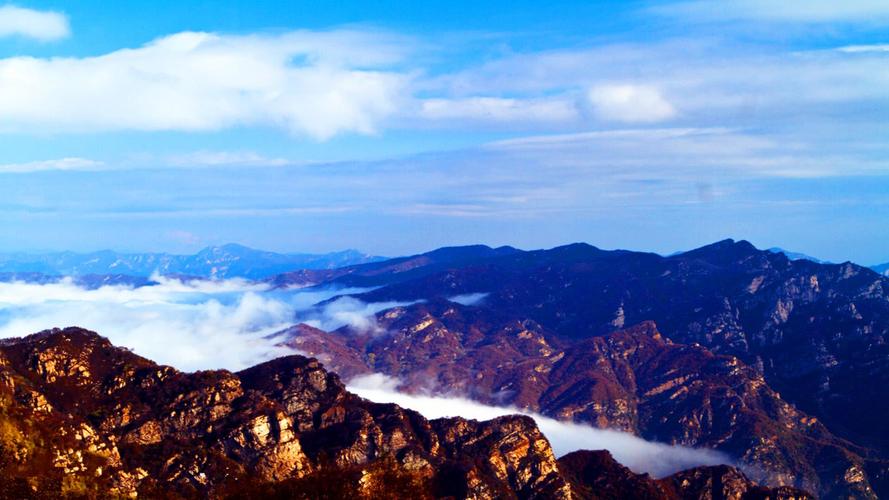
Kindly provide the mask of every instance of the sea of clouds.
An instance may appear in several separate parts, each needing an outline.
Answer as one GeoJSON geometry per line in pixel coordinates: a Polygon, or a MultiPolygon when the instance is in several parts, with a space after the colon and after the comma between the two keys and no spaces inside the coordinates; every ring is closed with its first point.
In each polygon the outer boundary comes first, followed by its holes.
{"type": "MultiPolygon", "coordinates": [[[[69,278],[46,284],[19,282],[0,283],[0,338],[19,337],[54,327],[78,326],[98,332],[119,346],[126,347],[151,360],[187,371],[219,369],[239,370],[273,358],[297,352],[281,345],[278,332],[300,321],[327,330],[348,326],[352,329],[377,334],[386,334],[375,321],[375,312],[407,304],[394,302],[368,303],[343,295],[365,291],[361,289],[317,288],[276,289],[265,284],[236,279],[216,281],[185,281],[155,276],[153,286],[108,285],[95,288],[82,287],[69,278]]],[[[625,433],[559,421],[515,408],[487,406],[462,397],[406,394],[397,392],[398,380],[375,374],[351,380],[348,389],[372,401],[395,403],[418,411],[429,418],[456,416],[477,419],[488,419],[503,415],[521,413],[533,417],[551,443],[557,457],[578,449],[609,449],[617,460],[637,472],[645,472],[660,477],[694,466],[730,463],[729,457],[717,452],[650,442],[625,433]]],[[[452,297],[455,302],[475,304],[485,300],[485,294],[452,297]]]]}
{"type": "Polygon", "coordinates": [[[274,289],[267,285],[237,279],[217,281],[184,281],[154,276],[155,285],[138,287],[115,285],[87,288],[66,279],[47,284],[19,282],[0,283],[0,338],[23,336],[53,327],[77,326],[98,332],[119,346],[126,347],[149,359],[187,371],[224,368],[236,371],[276,357],[295,353],[290,349],[278,345],[281,339],[274,335],[303,318],[331,330],[350,323],[359,329],[370,323],[375,306],[346,298],[336,300],[317,310],[313,305],[342,293],[361,291],[335,288],[274,289]]]}

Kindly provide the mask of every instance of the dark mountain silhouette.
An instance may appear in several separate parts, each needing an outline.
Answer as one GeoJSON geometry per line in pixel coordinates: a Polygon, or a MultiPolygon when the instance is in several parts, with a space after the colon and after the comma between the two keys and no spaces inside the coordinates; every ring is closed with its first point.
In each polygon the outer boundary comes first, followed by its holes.
{"type": "MultiPolygon", "coordinates": [[[[426,303],[377,314],[377,322],[390,333],[365,340],[354,332],[292,332],[295,346],[330,358],[331,365],[348,373],[350,364],[404,378],[409,388],[413,376],[435,379],[443,387],[466,388],[472,397],[485,400],[492,398],[536,408],[552,416],[635,429],[641,434],[674,442],[717,446],[767,470],[775,479],[816,489],[825,497],[886,495],[889,439],[889,279],[853,263],[821,264],[755,248],[746,241],[727,240],[669,257],[629,251],[604,251],[583,243],[530,252],[514,251],[495,256],[490,250],[470,261],[425,263],[423,255],[410,258],[415,264],[408,272],[379,263],[348,268],[327,276],[325,283],[374,285],[380,288],[356,297],[369,302],[422,300],[426,303]],[[614,331],[653,320],[661,339],[631,329],[615,336],[614,331]],[[486,294],[480,303],[466,308],[447,300],[461,294],[486,294]],[[652,352],[641,358],[635,348],[620,347],[629,339],[652,352]],[[565,365],[573,359],[587,364],[565,365]]],[[[274,279],[283,285],[293,274],[274,279]]]]}

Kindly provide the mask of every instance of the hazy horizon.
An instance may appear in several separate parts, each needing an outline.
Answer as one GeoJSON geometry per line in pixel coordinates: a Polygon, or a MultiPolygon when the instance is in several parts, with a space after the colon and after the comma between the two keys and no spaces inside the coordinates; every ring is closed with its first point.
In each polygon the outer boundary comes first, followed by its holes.
{"type": "Polygon", "coordinates": [[[441,248],[480,245],[492,247],[508,246],[525,251],[549,249],[572,244],[583,243],[605,250],[623,250],[654,253],[665,256],[692,250],[728,239],[739,241],[748,241],[760,250],[779,249],[792,254],[800,254],[828,262],[835,263],[852,262],[866,267],[879,265],[889,262],[889,255],[883,260],[871,262],[861,262],[846,258],[838,258],[834,259],[795,248],[786,248],[779,245],[758,244],[744,238],[725,238],[721,240],[710,241],[692,247],[668,250],[658,250],[643,248],[606,247],[590,241],[569,241],[541,247],[522,247],[508,243],[492,244],[481,242],[448,245],[426,248],[417,246],[417,250],[408,251],[400,254],[384,255],[355,246],[308,251],[296,248],[264,248],[233,241],[191,247],[177,251],[149,249],[142,250],[136,249],[129,250],[116,248],[100,248],[80,250],[62,249],[21,249],[0,251],[0,255],[18,254],[37,255],[71,252],[78,254],[88,254],[106,251],[122,254],[165,254],[185,256],[195,255],[204,250],[234,245],[248,248],[252,250],[291,255],[324,255],[352,251],[370,256],[388,259],[421,254],[441,248]]]}
{"type": "MultiPolygon", "coordinates": [[[[521,247],[507,243],[501,244],[489,244],[482,242],[470,243],[430,248],[422,248],[395,255],[384,255],[374,252],[370,252],[356,246],[308,251],[290,248],[262,248],[243,243],[232,241],[221,243],[197,246],[178,251],[158,250],[122,250],[115,248],[99,248],[87,250],[53,249],[32,249],[0,251],[0,255],[20,254],[31,255],[40,255],[70,252],[78,254],[88,254],[108,251],[121,254],[164,254],[186,256],[195,255],[205,250],[235,245],[257,251],[278,253],[284,255],[327,255],[342,252],[357,252],[365,255],[387,259],[417,255],[442,248],[478,245],[483,245],[493,248],[504,246],[509,246],[524,251],[543,250],[580,243],[588,244],[603,250],[626,250],[638,252],[650,252],[665,256],[685,252],[724,240],[718,240],[701,244],[694,247],[660,251],[647,249],[631,248],[611,248],[602,246],[589,241],[570,241],[542,247],[521,247]]],[[[779,249],[792,254],[801,254],[806,256],[833,263],[852,262],[864,266],[873,266],[889,262],[889,256],[884,261],[874,262],[857,262],[851,259],[833,259],[792,248],[785,248],[779,245],[759,245],[744,238],[724,238],[739,241],[747,241],[760,250],[768,250],[779,249]]]]}
{"type": "Polygon", "coordinates": [[[778,6],[755,0],[714,5],[699,0],[514,2],[340,3],[336,5],[264,1],[102,3],[44,0],[0,6],[0,251],[38,249],[190,252],[206,246],[234,241],[256,248],[317,253],[350,247],[378,255],[402,255],[444,246],[480,243],[538,249],[582,240],[598,246],[669,253],[728,238],[746,239],[763,248],[777,246],[827,259],[871,264],[889,260],[889,239],[882,235],[889,212],[888,41],[889,4],[870,2],[787,1],[778,6]]]}

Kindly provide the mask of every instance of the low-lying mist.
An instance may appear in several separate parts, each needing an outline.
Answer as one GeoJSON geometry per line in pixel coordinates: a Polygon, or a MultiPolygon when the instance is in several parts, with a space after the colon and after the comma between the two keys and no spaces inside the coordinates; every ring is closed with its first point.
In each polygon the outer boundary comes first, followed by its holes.
{"type": "MultiPolygon", "coordinates": [[[[218,281],[183,281],[154,276],[155,285],[139,287],[116,285],[86,288],[69,279],[47,284],[16,282],[0,283],[0,338],[23,336],[54,327],[78,326],[92,330],[146,358],[187,371],[222,368],[236,370],[297,351],[279,345],[282,339],[275,334],[300,321],[327,330],[348,326],[352,330],[383,334],[375,320],[375,313],[404,303],[366,303],[351,297],[335,297],[367,290],[334,288],[273,289],[266,285],[237,279],[218,281]]],[[[533,417],[559,456],[578,449],[608,449],[617,460],[637,472],[647,472],[658,478],[689,467],[730,462],[727,456],[717,452],[649,442],[629,434],[560,421],[516,409],[487,406],[464,398],[410,395],[396,392],[398,381],[378,374],[352,379],[348,389],[370,400],[395,403],[416,410],[430,418],[450,416],[487,420],[501,415],[521,413],[533,417]]],[[[485,294],[475,294],[454,300],[475,303],[485,299],[485,294]]]]}
{"type": "Polygon", "coordinates": [[[328,329],[348,325],[359,329],[371,325],[373,312],[383,307],[344,298],[322,308],[313,305],[341,294],[364,291],[357,289],[313,288],[282,290],[239,279],[216,281],[183,281],[154,276],[155,285],[138,287],[115,285],[87,288],[76,284],[70,278],[47,284],[16,282],[0,283],[0,338],[23,336],[54,327],[77,326],[93,330],[108,338],[116,345],[126,347],[149,359],[187,371],[223,368],[233,370],[242,369],[273,358],[294,353],[291,349],[277,345],[280,341],[274,334],[302,320],[312,321],[328,329]]]}
{"type": "Polygon", "coordinates": [[[560,421],[516,408],[488,406],[466,398],[407,394],[396,391],[400,381],[380,374],[374,374],[353,378],[347,385],[350,391],[372,401],[383,403],[394,403],[417,411],[428,418],[459,417],[481,420],[486,420],[505,415],[520,414],[532,417],[551,444],[557,457],[578,450],[609,450],[617,461],[638,473],[648,473],[657,478],[664,477],[684,469],[705,465],[729,464],[733,461],[726,455],[718,451],[652,442],[624,432],[596,428],[588,425],[560,421]]]}
{"type": "Polygon", "coordinates": [[[301,322],[319,329],[327,331],[332,331],[346,325],[351,329],[360,332],[378,334],[384,332],[376,321],[376,313],[395,307],[409,305],[417,302],[398,302],[392,301],[367,303],[353,297],[345,296],[305,311],[301,316],[301,322]]]}

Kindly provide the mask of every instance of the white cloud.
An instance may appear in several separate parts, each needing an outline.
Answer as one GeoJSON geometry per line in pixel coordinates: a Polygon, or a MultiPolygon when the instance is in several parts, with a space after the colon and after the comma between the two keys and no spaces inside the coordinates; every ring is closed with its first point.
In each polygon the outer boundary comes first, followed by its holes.
{"type": "MultiPolygon", "coordinates": [[[[41,284],[20,282],[0,283],[0,338],[23,336],[54,327],[78,326],[89,329],[109,338],[116,345],[131,348],[138,354],[157,362],[188,371],[203,369],[242,369],[273,358],[295,353],[290,349],[279,346],[274,334],[294,324],[297,314],[311,309],[314,304],[341,293],[359,293],[367,289],[316,289],[272,290],[270,286],[237,279],[218,281],[182,281],[155,276],[156,285],[140,287],[110,286],[88,289],[65,279],[55,283],[41,284]]],[[[374,311],[374,305],[367,304],[367,311],[374,311]]],[[[357,310],[352,317],[356,322],[359,315],[357,310]]]]}
{"type": "MultiPolygon", "coordinates": [[[[511,158],[521,158],[526,162],[547,167],[551,173],[560,168],[578,175],[573,181],[567,182],[561,188],[563,198],[576,189],[579,198],[584,189],[592,189],[595,184],[604,196],[615,191],[620,186],[606,183],[638,179],[693,182],[716,172],[722,179],[764,177],[806,177],[836,175],[839,171],[834,158],[818,158],[807,148],[788,142],[782,142],[737,130],[717,128],[666,128],[610,130],[580,133],[536,136],[506,140],[489,144],[487,148],[511,158]],[[595,172],[595,178],[585,180],[581,177],[584,172],[595,172]]],[[[641,190],[641,186],[633,185],[632,190],[641,190]]],[[[843,174],[848,175],[851,170],[843,170],[843,174]]]]}
{"type": "Polygon", "coordinates": [[[513,148],[524,149],[529,148],[566,146],[597,141],[607,141],[636,140],[640,141],[665,140],[688,137],[722,135],[732,134],[732,130],[721,128],[664,128],[650,129],[619,129],[574,133],[522,137],[498,141],[488,144],[488,147],[506,149],[513,148]]]}
{"type": "Polygon", "coordinates": [[[207,33],[185,32],[161,38],[139,48],[123,49],[96,57],[76,58],[49,58],[15,57],[0,60],[0,128],[10,131],[39,130],[83,131],[127,130],[213,131],[235,126],[274,126],[322,140],[344,132],[374,134],[380,122],[396,111],[409,76],[389,68],[404,56],[395,38],[375,33],[348,31],[318,32],[299,31],[276,35],[230,36],[207,33]]]}
{"type": "Polygon", "coordinates": [[[865,53],[874,52],[878,53],[885,52],[889,52],[889,44],[873,44],[869,45],[853,45],[841,47],[836,50],[847,53],[865,53]]]}
{"type": "Polygon", "coordinates": [[[597,117],[630,123],[643,123],[681,116],[683,122],[699,127],[716,126],[748,127],[757,129],[785,127],[798,133],[813,133],[818,129],[836,128],[837,117],[854,113],[852,124],[863,126],[868,119],[880,125],[889,85],[884,54],[877,45],[859,48],[858,58],[836,50],[777,50],[772,44],[765,47],[687,38],[651,43],[632,43],[601,45],[583,49],[556,50],[517,54],[489,61],[482,65],[440,77],[434,82],[441,91],[468,94],[569,95],[576,91],[597,117]]]}
{"type": "Polygon", "coordinates": [[[279,166],[291,165],[297,162],[282,158],[270,157],[251,151],[197,151],[195,152],[171,156],[168,160],[168,163],[174,166],[187,167],[203,166],[208,167],[231,166],[258,166],[256,167],[268,166],[272,167],[279,166]]]}
{"type": "Polygon", "coordinates": [[[588,96],[597,116],[605,120],[633,123],[649,123],[663,121],[674,117],[677,113],[672,104],[668,102],[657,88],[645,85],[625,84],[609,84],[605,85],[597,85],[590,89],[588,96]]]}
{"type": "Polygon", "coordinates": [[[67,17],[62,13],[47,11],[40,11],[9,5],[5,5],[0,8],[0,37],[19,36],[36,39],[42,41],[51,41],[65,38],[71,34],[67,17]]]}
{"type": "Polygon", "coordinates": [[[18,163],[0,164],[0,173],[26,173],[42,171],[91,170],[102,170],[106,165],[102,162],[84,158],[72,157],[58,159],[18,163]]]}
{"type": "Polygon", "coordinates": [[[355,332],[377,334],[384,332],[377,323],[375,313],[395,307],[409,305],[417,302],[394,302],[396,301],[373,303],[366,303],[353,297],[343,296],[318,308],[307,312],[300,317],[300,321],[319,329],[331,331],[347,326],[355,332]]]}
{"type": "Polygon", "coordinates": [[[813,23],[832,22],[864,22],[868,23],[889,19],[889,2],[882,0],[740,0],[716,2],[708,0],[696,0],[654,7],[653,11],[679,16],[717,20],[721,19],[732,20],[764,20],[790,22],[809,22],[813,23]]]}
{"type": "Polygon", "coordinates": [[[422,117],[433,120],[469,120],[493,122],[512,122],[516,121],[533,122],[568,122],[577,119],[579,115],[576,108],[572,102],[564,100],[548,99],[522,99],[491,97],[473,97],[457,99],[427,99],[422,102],[420,113],[422,117]]]}
{"type": "Polygon", "coordinates": [[[447,300],[466,306],[473,306],[483,302],[486,297],[490,294],[488,293],[471,293],[467,294],[463,294],[450,297],[447,300]]]}
{"type": "Polygon", "coordinates": [[[648,473],[656,477],[663,477],[678,471],[698,466],[732,463],[731,459],[724,454],[713,450],[676,446],[647,441],[627,433],[597,428],[587,425],[560,421],[515,408],[489,406],[464,398],[404,394],[397,391],[398,381],[381,374],[373,374],[354,378],[348,383],[346,388],[362,397],[379,403],[394,403],[405,408],[416,410],[428,418],[457,417],[482,420],[492,419],[502,415],[521,414],[531,416],[550,442],[556,455],[561,456],[580,449],[597,450],[608,449],[616,460],[637,473],[648,473]]]}
{"type": "Polygon", "coordinates": [[[218,282],[184,282],[160,279],[160,285],[135,288],[124,286],[105,286],[89,291],[67,280],[52,284],[0,283],[0,312],[6,319],[0,323],[0,338],[25,335],[53,327],[79,326],[93,330],[109,338],[114,344],[131,348],[137,353],[155,361],[187,370],[218,368],[240,369],[271,358],[291,353],[265,337],[289,325],[293,310],[285,301],[261,295],[264,288],[237,280],[218,282]]]}

